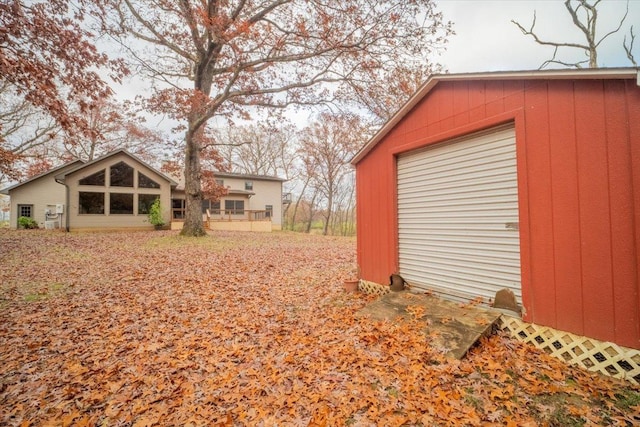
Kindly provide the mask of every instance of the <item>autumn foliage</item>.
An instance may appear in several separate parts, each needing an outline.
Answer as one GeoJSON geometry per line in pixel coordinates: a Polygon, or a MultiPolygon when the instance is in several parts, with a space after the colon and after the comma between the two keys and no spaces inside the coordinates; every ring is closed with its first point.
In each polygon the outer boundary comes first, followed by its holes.
{"type": "Polygon", "coordinates": [[[288,233],[258,234],[215,233],[214,238],[188,239],[171,232],[64,234],[56,232],[0,230],[0,409],[0,425],[103,426],[200,425],[237,426],[282,426],[583,425],[637,425],[640,391],[626,383],[571,368],[541,352],[499,334],[485,340],[463,361],[446,361],[419,328],[419,322],[381,322],[355,318],[355,313],[373,297],[343,292],[341,282],[355,272],[355,240],[288,233]]]}

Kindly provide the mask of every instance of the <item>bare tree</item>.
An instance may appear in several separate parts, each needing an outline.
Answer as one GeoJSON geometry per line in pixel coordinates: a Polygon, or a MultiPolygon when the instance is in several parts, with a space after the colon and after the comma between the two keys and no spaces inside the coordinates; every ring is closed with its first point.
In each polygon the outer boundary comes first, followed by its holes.
{"type": "MultiPolygon", "coordinates": [[[[582,68],[586,63],[591,68],[598,68],[598,49],[604,40],[621,30],[623,24],[627,17],[629,10],[629,4],[627,0],[626,9],[616,28],[606,33],[601,37],[597,37],[598,7],[602,0],[596,0],[590,3],[586,0],[565,0],[564,5],[571,17],[574,25],[579,29],[585,39],[585,43],[561,42],[544,40],[535,32],[536,18],[536,14],[534,10],[533,21],[528,29],[515,20],[511,21],[527,36],[532,36],[535,42],[541,45],[554,47],[554,52],[552,58],[543,62],[540,69],[552,64],[556,64],[569,67],[582,68]],[[558,57],[560,48],[571,48],[580,49],[585,52],[587,59],[581,61],[571,62],[564,61],[558,57]]],[[[628,50],[626,43],[626,36],[623,45],[630,60],[635,64],[631,51],[634,37],[632,27],[631,30],[631,43],[628,50]]]]}
{"type": "MultiPolygon", "coordinates": [[[[88,103],[110,95],[113,91],[98,72],[105,69],[113,80],[118,81],[129,72],[121,61],[112,61],[94,46],[95,34],[87,31],[85,23],[90,17],[100,20],[104,15],[101,1],[79,0],[72,2],[64,0],[11,0],[0,2],[0,84],[10,84],[22,99],[50,117],[69,134],[84,136],[89,132],[85,115],[88,103]]],[[[0,134],[0,144],[4,141],[0,134]]],[[[7,149],[0,145],[0,149],[7,149]]]]}
{"type": "Polygon", "coordinates": [[[62,129],[54,119],[36,108],[22,97],[17,94],[14,87],[7,82],[0,82],[0,137],[0,183],[9,180],[14,180],[22,178],[26,168],[24,164],[31,158],[39,158],[41,153],[47,150],[35,150],[46,144],[52,145],[52,141],[56,141],[62,133],[62,129]]]}
{"type": "Polygon", "coordinates": [[[283,118],[282,120],[277,122],[269,121],[263,121],[240,127],[228,127],[215,133],[216,145],[225,162],[233,172],[272,176],[276,176],[286,179],[291,179],[295,158],[294,149],[296,133],[295,127],[283,118]]]}
{"type": "Polygon", "coordinates": [[[633,26],[631,26],[629,32],[629,44],[627,44],[627,39],[626,34],[623,41],[623,46],[625,50],[626,54],[628,58],[634,66],[638,66],[634,56],[632,52],[635,39],[635,35],[633,31],[633,26]]]}
{"type": "Polygon", "coordinates": [[[164,143],[162,134],[145,126],[145,120],[135,111],[130,103],[119,103],[110,98],[105,98],[90,103],[87,109],[86,118],[90,132],[85,138],[64,138],[63,153],[69,157],[90,161],[101,155],[114,150],[123,148],[150,163],[154,163],[156,157],[156,152],[162,150],[164,143]]]}
{"type": "Polygon", "coordinates": [[[120,39],[123,47],[130,49],[141,69],[160,82],[149,104],[153,111],[167,113],[184,124],[185,143],[184,148],[186,211],[183,235],[197,236],[205,234],[201,213],[201,142],[208,121],[214,117],[222,118],[247,113],[247,106],[283,108],[290,105],[302,106],[353,99],[353,88],[366,88],[372,83],[388,76],[390,71],[404,65],[429,62],[428,53],[442,45],[451,31],[451,24],[443,21],[432,0],[352,0],[274,0],[256,1],[234,0],[109,0],[117,12],[118,19],[111,28],[112,34],[120,39]],[[144,47],[134,51],[139,42],[130,43],[129,35],[144,43],[144,47]]]}
{"type": "Polygon", "coordinates": [[[351,165],[348,163],[366,136],[365,128],[358,116],[352,115],[337,115],[329,113],[324,113],[313,123],[302,131],[301,140],[301,151],[308,162],[315,165],[312,183],[318,189],[324,200],[324,220],[323,234],[327,235],[330,226],[337,196],[347,174],[352,173],[351,165]]]}

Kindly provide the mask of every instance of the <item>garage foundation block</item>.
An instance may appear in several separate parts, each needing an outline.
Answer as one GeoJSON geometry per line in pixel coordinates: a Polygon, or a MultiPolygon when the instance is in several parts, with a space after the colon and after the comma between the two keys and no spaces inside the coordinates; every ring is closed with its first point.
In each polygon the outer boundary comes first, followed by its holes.
{"type": "Polygon", "coordinates": [[[388,293],[359,311],[356,316],[376,320],[395,320],[399,318],[413,319],[412,314],[417,308],[423,315],[419,320],[424,326],[425,334],[433,337],[431,345],[440,350],[449,358],[461,359],[474,344],[483,336],[490,334],[494,325],[501,316],[501,312],[488,310],[471,305],[465,305],[424,294],[418,294],[407,291],[388,293]]]}

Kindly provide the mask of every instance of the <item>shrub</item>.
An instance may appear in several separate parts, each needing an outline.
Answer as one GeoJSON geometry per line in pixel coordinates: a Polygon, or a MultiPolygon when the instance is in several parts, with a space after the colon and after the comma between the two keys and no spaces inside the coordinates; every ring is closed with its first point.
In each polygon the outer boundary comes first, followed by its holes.
{"type": "Polygon", "coordinates": [[[160,203],[160,199],[159,198],[154,201],[149,210],[148,217],[149,222],[156,227],[160,227],[164,225],[164,220],[162,215],[162,211],[160,203]]]}
{"type": "Polygon", "coordinates": [[[38,228],[38,224],[33,218],[22,216],[23,217],[19,217],[18,222],[19,227],[25,229],[36,229],[38,228]]]}

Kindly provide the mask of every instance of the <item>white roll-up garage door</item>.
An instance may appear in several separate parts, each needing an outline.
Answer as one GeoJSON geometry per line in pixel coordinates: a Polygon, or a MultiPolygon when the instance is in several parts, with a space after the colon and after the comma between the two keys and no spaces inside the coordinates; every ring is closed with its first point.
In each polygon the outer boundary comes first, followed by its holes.
{"type": "Polygon", "coordinates": [[[515,138],[514,127],[502,128],[480,133],[398,156],[399,270],[404,279],[417,290],[428,290],[449,299],[468,300],[480,297],[486,302],[495,296],[496,291],[507,287],[512,290],[521,303],[519,225],[515,138]]]}

